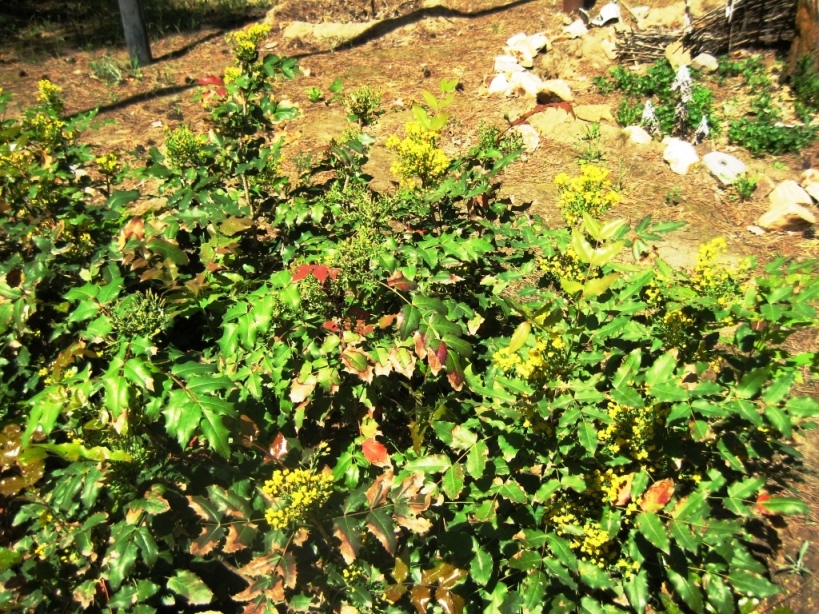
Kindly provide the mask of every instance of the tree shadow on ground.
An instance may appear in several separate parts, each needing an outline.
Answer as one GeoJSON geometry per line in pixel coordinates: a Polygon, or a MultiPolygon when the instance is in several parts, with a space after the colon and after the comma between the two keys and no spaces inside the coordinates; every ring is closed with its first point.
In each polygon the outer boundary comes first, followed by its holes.
{"type": "MultiPolygon", "coordinates": [[[[117,0],[16,0],[12,2],[0,2],[0,50],[17,49],[32,57],[57,56],[73,50],[86,50],[112,46],[124,46],[124,38],[117,0]]],[[[156,40],[170,34],[194,32],[206,28],[228,29],[238,27],[261,18],[266,14],[267,8],[248,5],[245,0],[214,0],[204,3],[187,0],[143,0],[146,25],[151,40],[156,40]]]]}

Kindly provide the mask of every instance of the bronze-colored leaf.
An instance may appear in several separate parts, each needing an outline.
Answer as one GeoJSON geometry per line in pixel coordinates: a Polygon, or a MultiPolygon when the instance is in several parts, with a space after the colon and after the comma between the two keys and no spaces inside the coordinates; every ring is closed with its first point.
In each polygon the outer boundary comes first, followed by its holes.
{"type": "Polygon", "coordinates": [[[429,586],[416,585],[411,589],[410,594],[411,602],[419,614],[427,614],[427,607],[432,600],[432,590],[429,586]]]}
{"type": "Polygon", "coordinates": [[[408,554],[406,550],[401,555],[396,557],[394,568],[391,575],[398,584],[403,583],[409,575],[409,567],[407,563],[404,559],[408,554]]]}
{"type": "Polygon", "coordinates": [[[190,553],[195,556],[205,556],[214,550],[216,546],[220,543],[225,534],[225,528],[219,525],[213,524],[204,524],[199,536],[191,541],[190,548],[190,553]]]}
{"type": "Polygon", "coordinates": [[[271,443],[269,452],[272,458],[276,460],[282,460],[286,458],[289,453],[289,445],[286,439],[280,431],[271,443]]]}
{"type": "Polygon", "coordinates": [[[448,562],[441,561],[433,568],[422,572],[422,583],[431,585],[437,582],[442,588],[451,588],[468,575],[467,571],[456,567],[448,562]]]}
{"type": "Polygon", "coordinates": [[[384,599],[394,604],[398,602],[408,590],[407,586],[403,584],[391,584],[386,587],[383,596],[384,599]]]}
{"type": "Polygon", "coordinates": [[[462,614],[464,606],[464,601],[462,597],[454,593],[450,589],[439,587],[436,591],[435,595],[436,601],[445,614],[462,614]]]}
{"type": "Polygon", "coordinates": [[[258,426],[249,416],[242,414],[239,418],[239,427],[242,445],[249,447],[258,439],[260,432],[258,426]]]}
{"type": "Polygon", "coordinates": [[[334,519],[334,524],[333,535],[340,540],[340,552],[345,561],[348,565],[352,564],[356,559],[361,546],[360,529],[360,523],[354,519],[349,517],[342,517],[334,519]]]}
{"type": "Polygon", "coordinates": [[[390,359],[395,371],[403,375],[408,379],[412,379],[415,370],[416,358],[405,348],[393,348],[390,352],[390,359]]]}
{"type": "Polygon", "coordinates": [[[306,542],[309,537],[310,533],[309,529],[304,527],[300,527],[293,536],[291,541],[295,546],[300,547],[306,542]]]}
{"type": "Polygon", "coordinates": [[[233,553],[244,549],[250,546],[258,532],[256,528],[247,524],[232,524],[228,526],[228,535],[222,550],[226,553],[233,553]]]}

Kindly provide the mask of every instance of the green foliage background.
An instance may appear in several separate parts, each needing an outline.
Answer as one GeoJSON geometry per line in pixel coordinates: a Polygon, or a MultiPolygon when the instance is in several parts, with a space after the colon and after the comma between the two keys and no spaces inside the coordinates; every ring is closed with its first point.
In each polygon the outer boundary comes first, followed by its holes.
{"type": "MultiPolygon", "coordinates": [[[[292,183],[278,170],[282,146],[273,128],[298,112],[275,101],[276,80],[297,76],[295,61],[256,53],[264,28],[251,28],[230,37],[237,59],[228,79],[211,78],[211,130],[206,136],[179,127],[136,168],[91,152],[77,137],[92,117],[63,121],[58,89],[43,83],[40,102],[21,119],[4,119],[0,133],[0,186],[5,220],[0,242],[0,333],[2,344],[0,608],[11,611],[247,611],[496,612],[747,611],[779,589],[770,581],[761,551],[769,516],[807,511],[791,491],[795,433],[810,426],[819,404],[796,389],[817,371],[813,352],[789,353],[785,341],[816,324],[816,263],[781,260],[734,269],[719,264],[720,242],[705,245],[693,271],[677,271],[660,260],[645,260],[652,243],[680,225],[644,219],[636,226],[593,218],[580,206],[596,195],[572,197],[582,214],[572,226],[553,228],[497,197],[498,177],[520,154],[517,143],[495,129],[432,182],[428,173],[390,197],[370,192],[361,169],[372,137],[354,132],[335,142],[292,183]]],[[[447,103],[432,96],[415,113],[418,152],[433,153],[447,103]]]]}

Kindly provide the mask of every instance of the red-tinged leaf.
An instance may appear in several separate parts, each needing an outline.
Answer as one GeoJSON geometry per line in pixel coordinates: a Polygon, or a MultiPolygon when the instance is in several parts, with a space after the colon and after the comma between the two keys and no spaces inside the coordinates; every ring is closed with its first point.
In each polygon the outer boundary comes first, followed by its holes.
{"type": "Polygon", "coordinates": [[[447,369],[447,377],[453,389],[457,391],[462,390],[465,379],[464,373],[457,354],[450,352],[448,356],[446,365],[447,369]]]}
{"type": "Polygon", "coordinates": [[[393,471],[388,470],[376,479],[366,492],[366,497],[370,508],[379,507],[385,503],[392,487],[393,471]]]}
{"type": "Polygon", "coordinates": [[[228,92],[225,87],[217,87],[215,91],[219,96],[223,97],[227,96],[228,92]]]}
{"type": "Polygon", "coordinates": [[[362,380],[370,384],[374,376],[374,372],[369,362],[367,354],[359,348],[349,347],[341,354],[341,359],[345,366],[345,371],[356,375],[362,380]]]}
{"type": "Polygon", "coordinates": [[[367,324],[362,320],[357,320],[356,323],[355,332],[361,335],[365,335],[375,330],[375,326],[367,324]]]}
{"type": "Polygon", "coordinates": [[[330,331],[334,333],[339,333],[340,329],[337,322],[331,320],[327,320],[329,321],[324,322],[322,326],[325,329],[330,331]]]}
{"type": "Polygon", "coordinates": [[[415,370],[416,358],[405,348],[393,348],[390,352],[390,360],[393,367],[396,372],[400,373],[409,379],[412,379],[415,370]]]}
{"type": "Polygon", "coordinates": [[[329,267],[322,265],[315,265],[312,269],[311,273],[319,282],[323,284],[326,280],[328,276],[329,272],[329,267]]]}
{"type": "Polygon", "coordinates": [[[448,355],[446,344],[442,341],[441,341],[438,348],[436,352],[436,357],[441,364],[445,364],[447,359],[447,353],[448,355]]]}
{"type": "Polygon", "coordinates": [[[618,506],[626,505],[631,500],[631,488],[634,476],[634,474],[632,473],[624,477],[624,481],[619,484],[618,496],[616,504],[618,506]]]}
{"type": "Polygon", "coordinates": [[[390,463],[387,449],[384,445],[372,438],[369,438],[363,442],[362,447],[363,454],[368,461],[377,466],[388,466],[390,463]]]}
{"type": "Polygon", "coordinates": [[[224,545],[222,551],[226,553],[233,553],[249,547],[255,538],[258,532],[256,528],[246,524],[240,525],[232,524],[228,526],[228,534],[224,545]]]}
{"type": "Polygon", "coordinates": [[[224,85],[224,82],[222,78],[214,75],[208,75],[203,77],[198,80],[198,85],[224,85]]]}
{"type": "Polygon", "coordinates": [[[292,274],[291,281],[296,282],[300,281],[307,277],[311,272],[314,265],[301,265],[296,267],[292,274]]]}
{"type": "Polygon", "coordinates": [[[756,502],[756,508],[758,512],[764,515],[774,515],[771,511],[765,508],[763,504],[771,499],[771,495],[765,491],[761,491],[758,496],[756,502]]]}
{"type": "Polygon", "coordinates": [[[398,314],[389,315],[383,316],[379,319],[378,323],[378,327],[383,329],[389,327],[394,324],[398,314]]]}
{"type": "Polygon", "coordinates": [[[442,341],[439,346],[437,351],[427,351],[427,361],[432,375],[437,375],[443,367],[445,362],[447,353],[445,344],[442,341]],[[441,355],[443,355],[443,360],[441,359],[441,355]]]}
{"type": "Polygon", "coordinates": [[[427,355],[427,348],[426,346],[427,342],[426,335],[419,331],[415,331],[413,337],[416,356],[421,360],[425,359],[427,355]]]}
{"type": "Polygon", "coordinates": [[[396,271],[387,281],[387,285],[401,291],[410,291],[415,290],[418,286],[418,284],[412,281],[406,279],[401,271],[396,271]]]}
{"type": "Polygon", "coordinates": [[[289,445],[287,440],[280,431],[271,443],[269,452],[271,457],[276,460],[282,460],[286,458],[289,453],[289,445]]]}
{"type": "Polygon", "coordinates": [[[648,512],[656,512],[662,509],[672,498],[675,488],[673,479],[669,478],[654,483],[645,493],[640,504],[642,510],[648,512]]]}

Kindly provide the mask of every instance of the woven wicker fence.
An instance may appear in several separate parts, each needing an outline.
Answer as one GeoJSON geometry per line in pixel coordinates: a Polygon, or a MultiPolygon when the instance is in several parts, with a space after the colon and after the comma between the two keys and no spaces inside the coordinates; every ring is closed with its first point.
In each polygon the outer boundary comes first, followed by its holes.
{"type": "Polygon", "coordinates": [[[788,45],[793,40],[796,9],[796,0],[735,0],[724,7],[718,8],[693,21],[688,32],[659,29],[640,31],[631,30],[620,34],[618,42],[618,53],[620,62],[652,62],[662,57],[667,46],[679,39],[695,55],[702,52],[718,55],[732,52],[737,49],[782,46],[788,45]]]}

